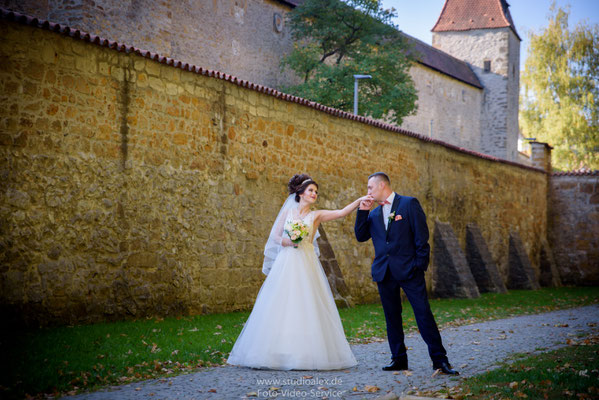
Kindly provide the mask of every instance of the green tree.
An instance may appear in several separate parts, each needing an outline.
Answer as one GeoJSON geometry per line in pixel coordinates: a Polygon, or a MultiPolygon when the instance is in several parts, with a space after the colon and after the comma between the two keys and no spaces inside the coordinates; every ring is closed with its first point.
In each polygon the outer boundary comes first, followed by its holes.
{"type": "Polygon", "coordinates": [[[557,169],[568,170],[582,168],[599,169],[599,24],[589,26],[581,22],[571,31],[568,25],[569,10],[557,9],[553,3],[548,26],[538,34],[529,32],[530,48],[522,76],[523,92],[521,98],[520,125],[524,137],[535,137],[540,141],[546,142],[554,147],[552,158],[553,164],[557,169]]]}
{"type": "Polygon", "coordinates": [[[354,74],[368,74],[373,78],[360,81],[359,112],[377,119],[383,118],[400,125],[403,118],[416,112],[417,93],[408,71],[411,65],[407,52],[406,41],[391,23],[391,18],[395,16],[394,11],[381,9],[379,0],[307,0],[288,14],[288,18],[295,44],[293,50],[282,62],[282,67],[291,69],[303,82],[284,88],[286,92],[315,101],[322,104],[347,111],[353,111],[354,74]]]}

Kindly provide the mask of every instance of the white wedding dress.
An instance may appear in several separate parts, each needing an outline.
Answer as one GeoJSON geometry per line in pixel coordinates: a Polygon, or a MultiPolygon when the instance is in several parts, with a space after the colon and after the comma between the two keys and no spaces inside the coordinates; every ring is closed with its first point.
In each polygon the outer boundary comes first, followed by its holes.
{"type": "MultiPolygon", "coordinates": [[[[313,240],[314,211],[302,218],[311,233],[296,247],[283,247],[277,256],[259,292],[253,309],[240,334],[227,360],[228,364],[265,369],[290,370],[325,370],[340,369],[355,366],[357,362],[346,339],[341,321],[328,281],[314,249],[313,240]]],[[[286,220],[293,217],[293,211],[289,211],[286,220]]]]}

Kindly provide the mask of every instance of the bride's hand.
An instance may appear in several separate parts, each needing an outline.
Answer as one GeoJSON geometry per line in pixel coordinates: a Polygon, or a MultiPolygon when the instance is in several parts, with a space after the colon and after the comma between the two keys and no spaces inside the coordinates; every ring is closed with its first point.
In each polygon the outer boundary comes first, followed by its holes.
{"type": "Polygon", "coordinates": [[[282,244],[284,247],[288,247],[291,246],[296,247],[296,244],[292,242],[289,238],[283,238],[282,240],[282,244]]]}
{"type": "Polygon", "coordinates": [[[367,195],[358,199],[359,201],[359,209],[362,210],[370,210],[374,201],[374,199],[371,195],[367,195]]]}

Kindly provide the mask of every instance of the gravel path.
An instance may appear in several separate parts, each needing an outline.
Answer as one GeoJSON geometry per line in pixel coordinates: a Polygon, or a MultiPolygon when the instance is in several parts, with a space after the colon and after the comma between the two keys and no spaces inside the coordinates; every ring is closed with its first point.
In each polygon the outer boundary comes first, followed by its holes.
{"type": "MultiPolygon", "coordinates": [[[[432,376],[432,367],[425,344],[417,332],[406,337],[411,375],[382,371],[381,367],[389,362],[390,354],[387,341],[364,344],[352,345],[352,349],[359,363],[356,367],[337,371],[273,371],[227,366],[206,369],[195,373],[119,386],[71,397],[78,399],[202,399],[283,398],[374,399],[391,391],[398,395],[414,390],[431,390],[458,384],[460,379],[443,375],[432,376]],[[378,386],[381,390],[375,393],[365,391],[365,385],[378,386]],[[268,391],[272,387],[281,388],[277,391],[268,391]]],[[[599,304],[585,307],[518,317],[444,329],[441,333],[451,364],[461,372],[460,378],[476,375],[492,369],[499,362],[516,353],[537,352],[551,350],[564,346],[569,338],[597,331],[599,324],[599,304]]]]}

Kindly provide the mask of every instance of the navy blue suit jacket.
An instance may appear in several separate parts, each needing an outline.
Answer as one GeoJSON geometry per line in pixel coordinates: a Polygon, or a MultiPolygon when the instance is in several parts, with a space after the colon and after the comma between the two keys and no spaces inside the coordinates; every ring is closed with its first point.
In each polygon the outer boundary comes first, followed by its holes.
{"type": "Polygon", "coordinates": [[[401,196],[396,193],[391,209],[391,213],[395,212],[395,216],[401,216],[401,219],[390,221],[386,231],[383,218],[382,205],[371,211],[367,210],[358,210],[355,225],[355,237],[360,242],[364,242],[372,238],[375,250],[375,256],[372,266],[372,275],[373,281],[378,282],[382,281],[388,268],[396,280],[409,280],[417,270],[425,271],[428,267],[430,255],[430,247],[428,243],[429,233],[425,214],[420,204],[416,198],[405,196],[401,196]]]}

